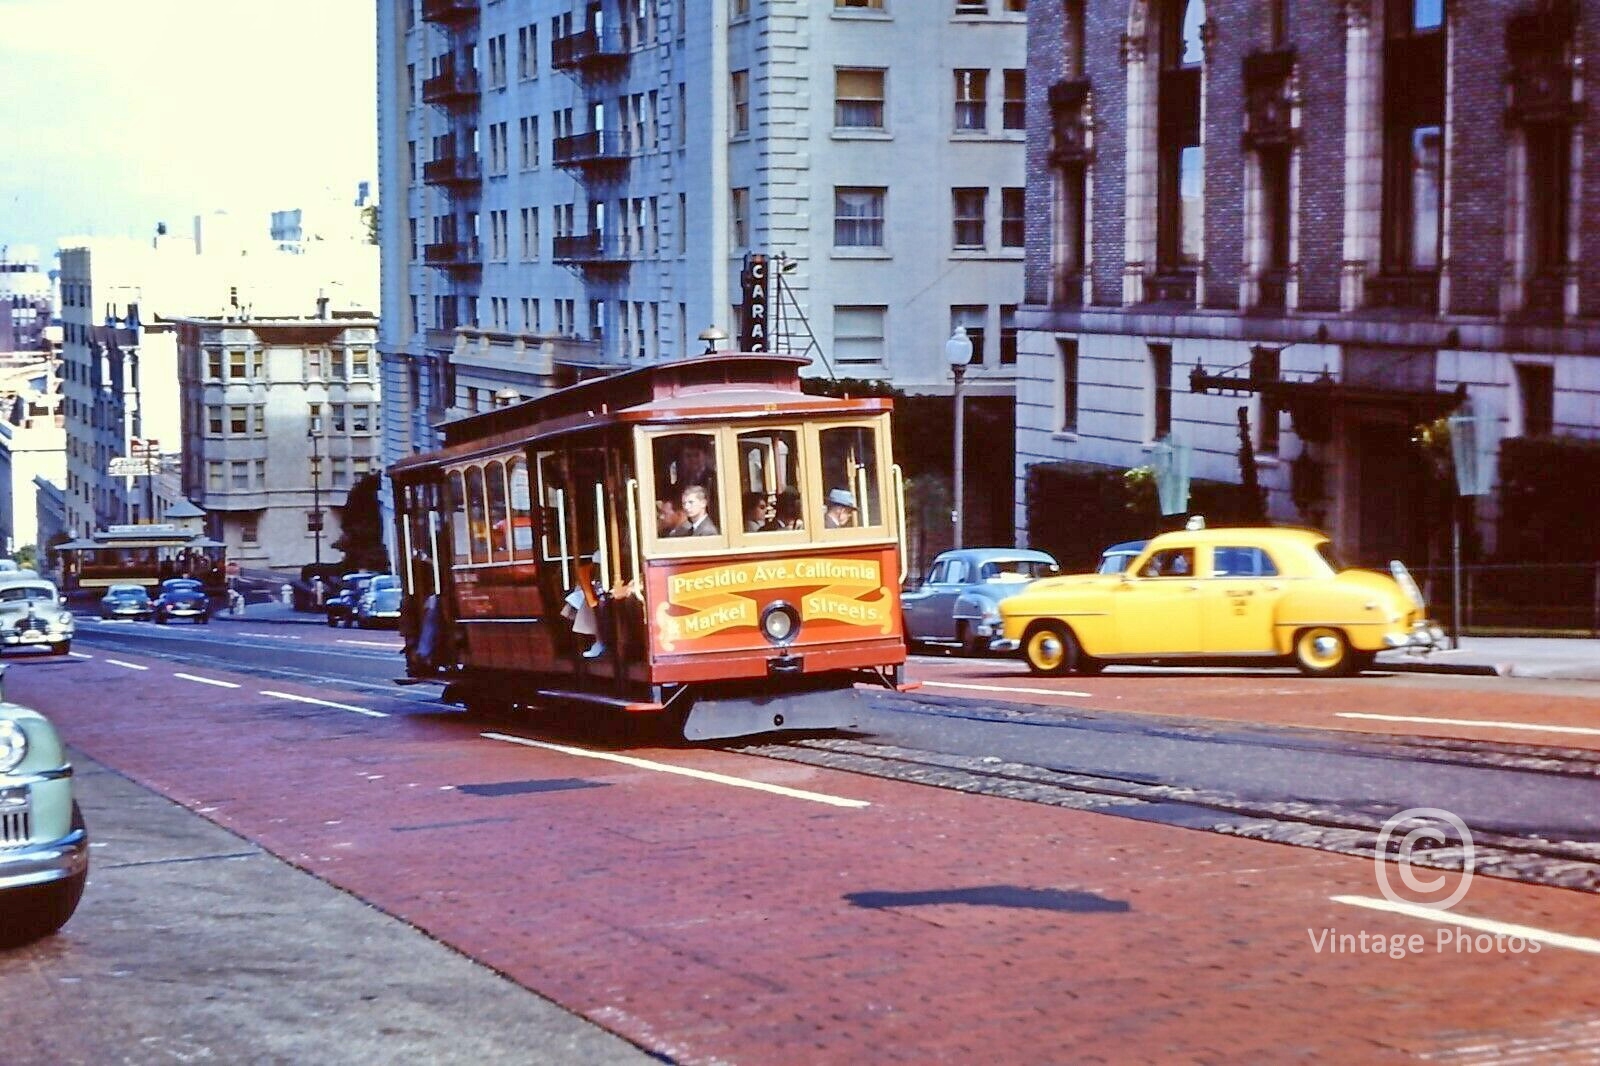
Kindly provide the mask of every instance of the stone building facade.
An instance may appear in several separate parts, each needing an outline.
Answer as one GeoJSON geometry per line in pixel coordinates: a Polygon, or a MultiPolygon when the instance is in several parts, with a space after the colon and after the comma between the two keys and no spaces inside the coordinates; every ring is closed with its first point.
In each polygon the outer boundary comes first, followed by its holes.
{"type": "MultiPolygon", "coordinates": [[[[1452,412],[1491,417],[1505,436],[1600,433],[1600,229],[1580,222],[1600,215],[1600,114],[1585,104],[1587,73],[1600,57],[1600,9],[1568,0],[1067,0],[1029,5],[1027,284],[1018,361],[1018,527],[1027,538],[1024,487],[1030,465],[1065,460],[1125,468],[1144,465],[1162,437],[1192,447],[1194,477],[1240,481],[1239,412],[1243,408],[1272,518],[1324,525],[1346,555],[1366,561],[1418,554],[1425,469],[1414,428],[1452,412]]],[[[1478,505],[1492,543],[1493,497],[1478,505]]]]}

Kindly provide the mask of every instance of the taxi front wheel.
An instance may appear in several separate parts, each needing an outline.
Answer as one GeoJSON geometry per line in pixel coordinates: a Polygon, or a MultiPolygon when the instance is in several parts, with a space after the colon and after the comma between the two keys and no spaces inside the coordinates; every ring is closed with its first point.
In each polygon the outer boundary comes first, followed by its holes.
{"type": "Polygon", "coordinates": [[[1031,672],[1038,675],[1061,676],[1071,673],[1081,655],[1081,650],[1071,630],[1059,623],[1045,623],[1032,630],[1024,640],[1023,649],[1024,658],[1031,672]]]}
{"type": "Polygon", "coordinates": [[[1331,627],[1312,627],[1301,631],[1296,638],[1294,646],[1294,659],[1302,673],[1312,676],[1349,676],[1357,669],[1357,654],[1342,631],[1331,627]]]}

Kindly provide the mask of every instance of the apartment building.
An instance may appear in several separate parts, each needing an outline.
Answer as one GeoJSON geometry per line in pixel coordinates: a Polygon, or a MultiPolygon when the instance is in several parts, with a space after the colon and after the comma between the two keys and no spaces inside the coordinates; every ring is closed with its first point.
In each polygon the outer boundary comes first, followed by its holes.
{"type": "Polygon", "coordinates": [[[262,318],[216,317],[176,319],[182,418],[182,482],[184,495],[205,510],[208,536],[226,545],[228,558],[246,567],[296,569],[308,562],[337,560],[332,544],[340,536],[342,508],[353,482],[379,467],[380,395],[376,347],[379,323],[366,312],[330,310],[324,305],[315,316],[262,318]]]}
{"type": "Polygon", "coordinates": [[[54,360],[36,359],[11,365],[0,364],[0,551],[8,555],[25,545],[36,543],[39,509],[36,478],[59,486],[65,482],[65,437],[54,360]]]}
{"type": "Polygon", "coordinates": [[[912,392],[951,393],[945,341],[962,324],[975,341],[967,395],[1011,401],[1016,357],[1016,307],[1022,296],[1026,12],[1022,0],[397,0],[379,6],[379,121],[386,462],[434,443],[439,420],[487,406],[497,394],[532,395],[580,377],[705,352],[708,330],[738,336],[739,278],[747,253],[769,254],[783,282],[772,312],[774,349],[806,350],[815,374],[888,380],[912,392]]]}
{"type": "Polygon", "coordinates": [[[37,247],[29,245],[0,246],[0,353],[39,351],[46,347],[42,332],[50,325],[52,311],[51,282],[48,276],[40,270],[37,247]]]}
{"type": "MultiPolygon", "coordinates": [[[[1038,463],[1078,462],[1124,469],[1145,464],[1163,438],[1192,448],[1194,477],[1240,482],[1239,412],[1242,408],[1273,518],[1326,526],[1348,559],[1421,558],[1429,526],[1426,456],[1412,441],[1417,426],[1454,412],[1491,417],[1506,436],[1595,435],[1600,424],[1600,229],[1580,224],[1600,209],[1600,164],[1582,148],[1600,136],[1600,114],[1585,105],[1585,77],[1600,56],[1600,11],[1563,0],[1349,0],[1321,4],[1247,0],[1065,0],[1029,10],[1027,300],[1019,316],[1017,525],[1028,539],[1027,472],[1038,463]]],[[[1478,514],[1492,542],[1495,502],[1485,497],[1478,514]]]]}

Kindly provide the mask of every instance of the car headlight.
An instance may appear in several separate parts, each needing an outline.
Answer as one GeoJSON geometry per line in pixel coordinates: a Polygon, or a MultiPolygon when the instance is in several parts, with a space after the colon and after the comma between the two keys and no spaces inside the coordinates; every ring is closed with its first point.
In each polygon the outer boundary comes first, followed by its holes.
{"type": "Polygon", "coordinates": [[[21,764],[27,753],[28,747],[27,735],[16,722],[9,720],[0,720],[0,773],[9,773],[21,764]]]}

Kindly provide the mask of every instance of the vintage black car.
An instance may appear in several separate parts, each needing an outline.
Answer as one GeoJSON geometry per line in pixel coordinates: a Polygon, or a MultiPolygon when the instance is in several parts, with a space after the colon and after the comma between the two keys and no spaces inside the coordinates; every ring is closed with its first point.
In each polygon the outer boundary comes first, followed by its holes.
{"type": "Polygon", "coordinates": [[[339,588],[325,601],[324,608],[327,625],[331,627],[357,625],[357,607],[370,582],[379,575],[369,572],[351,572],[340,578],[339,588]]]}
{"type": "Polygon", "coordinates": [[[937,556],[920,588],[902,594],[902,604],[908,644],[933,644],[956,648],[969,655],[1015,650],[1015,645],[1007,646],[1000,640],[1000,601],[1021,591],[1032,580],[1061,573],[1055,559],[1043,551],[1008,548],[972,548],[947,551],[937,556]]]}
{"type": "Polygon", "coordinates": [[[104,620],[127,619],[151,619],[154,610],[153,601],[144,587],[136,584],[116,584],[109,587],[100,602],[100,617],[104,620]]]}
{"type": "Polygon", "coordinates": [[[201,582],[191,578],[171,578],[161,582],[159,593],[153,605],[153,618],[158,625],[178,620],[185,620],[198,624],[208,624],[210,620],[209,599],[201,582]]]}

